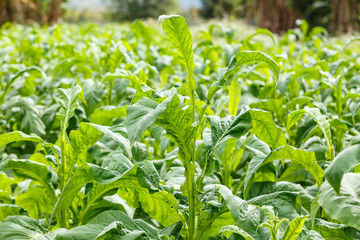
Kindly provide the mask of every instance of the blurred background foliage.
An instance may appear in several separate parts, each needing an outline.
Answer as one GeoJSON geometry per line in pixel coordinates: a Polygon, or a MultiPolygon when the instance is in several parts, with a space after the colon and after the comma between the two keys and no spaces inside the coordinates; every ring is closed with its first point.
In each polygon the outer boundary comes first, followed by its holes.
{"type": "Polygon", "coordinates": [[[0,0],[0,26],[8,21],[25,24],[33,23],[46,24],[53,24],[60,21],[68,21],[72,22],[85,21],[100,21],[104,22],[117,21],[132,21],[136,19],[143,19],[156,18],[162,14],[171,14],[176,13],[186,16],[190,23],[200,22],[204,19],[225,19],[230,20],[241,19],[252,25],[262,28],[266,28],[276,33],[281,33],[296,26],[296,19],[305,19],[309,23],[309,27],[320,26],[327,28],[329,32],[340,33],[353,32],[359,30],[360,9],[360,0],[89,0],[85,1],[81,0],[0,0]]]}

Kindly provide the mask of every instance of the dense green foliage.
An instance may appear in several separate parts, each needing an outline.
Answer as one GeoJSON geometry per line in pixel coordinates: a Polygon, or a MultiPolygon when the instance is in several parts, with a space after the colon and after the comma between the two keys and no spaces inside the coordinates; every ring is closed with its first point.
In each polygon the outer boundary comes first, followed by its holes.
{"type": "Polygon", "coordinates": [[[137,21],[128,26],[109,25],[59,26],[49,28],[14,26],[3,26],[0,36],[0,239],[273,239],[360,239],[360,233],[360,144],[360,81],[359,42],[354,39],[344,42],[326,38],[326,32],[321,28],[315,28],[306,36],[307,26],[304,21],[299,29],[291,30],[281,37],[273,36],[268,30],[260,29],[248,36],[240,36],[241,29],[229,28],[219,25],[210,25],[208,31],[190,32],[184,18],[177,16],[161,16],[159,20],[163,30],[156,30],[137,21]],[[258,34],[267,40],[259,41],[258,34]]]}

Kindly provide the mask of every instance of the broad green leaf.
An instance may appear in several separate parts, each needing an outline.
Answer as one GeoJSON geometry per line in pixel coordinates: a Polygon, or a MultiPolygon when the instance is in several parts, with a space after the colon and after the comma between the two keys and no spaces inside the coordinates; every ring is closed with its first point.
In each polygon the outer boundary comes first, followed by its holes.
{"type": "Polygon", "coordinates": [[[55,202],[53,200],[53,203],[49,203],[49,199],[45,188],[38,186],[31,186],[26,192],[18,194],[16,197],[15,202],[16,204],[24,209],[28,212],[28,216],[36,219],[40,219],[44,216],[49,217],[52,211],[55,202]]]}
{"type": "Polygon", "coordinates": [[[273,71],[275,80],[275,82],[278,78],[280,69],[278,65],[267,55],[265,53],[254,51],[243,51],[245,52],[240,52],[235,55],[230,61],[227,71],[224,77],[226,80],[231,75],[237,72],[242,65],[249,62],[258,61],[267,63],[270,69],[273,71]]]}
{"type": "Polygon", "coordinates": [[[235,233],[240,235],[246,240],[253,240],[254,238],[250,236],[247,232],[242,229],[239,228],[239,227],[232,225],[229,225],[222,227],[220,231],[220,233],[228,232],[235,233]]]}
{"type": "Polygon", "coordinates": [[[141,167],[142,168],[138,168],[137,176],[139,179],[141,185],[149,189],[151,191],[157,191],[162,189],[162,187],[160,184],[160,176],[152,161],[146,161],[148,160],[144,161],[141,167]]]}
{"type": "Polygon", "coordinates": [[[105,106],[106,107],[95,109],[95,110],[90,116],[90,122],[92,123],[101,125],[106,126],[111,126],[113,122],[113,119],[118,119],[126,116],[126,109],[125,107],[105,106]]]}
{"type": "Polygon", "coordinates": [[[251,116],[249,111],[244,111],[246,112],[241,113],[237,116],[229,116],[222,118],[215,116],[207,116],[210,124],[212,145],[214,149],[221,141],[225,140],[230,137],[238,138],[241,136],[251,128],[251,116]]]}
{"type": "Polygon", "coordinates": [[[321,186],[323,175],[324,177],[324,172],[321,168],[316,162],[314,153],[302,150],[286,145],[286,146],[278,148],[272,151],[269,155],[265,156],[257,156],[252,159],[249,164],[247,174],[245,179],[244,188],[244,193],[245,199],[248,193],[254,178],[256,172],[258,168],[266,164],[275,160],[284,160],[288,159],[297,164],[299,164],[305,168],[314,178],[318,186],[321,186]]]}
{"type": "MultiPolygon", "coordinates": [[[[201,230],[197,231],[196,234],[196,239],[207,239],[214,235],[219,234],[220,231],[222,227],[229,225],[233,225],[235,224],[235,220],[233,218],[231,214],[228,210],[226,211],[221,212],[223,213],[219,212],[215,214],[222,214],[218,216],[217,216],[215,220],[211,220],[214,216],[214,214],[211,214],[204,211],[201,212],[199,217],[198,219],[199,223],[198,226],[201,230]],[[209,224],[208,227],[204,226],[205,224],[209,224]],[[207,216],[204,219],[203,216],[207,216]]],[[[232,233],[228,232],[223,232],[224,233],[222,234],[229,238],[232,233]]]]}
{"type": "Polygon", "coordinates": [[[313,108],[305,107],[305,109],[297,110],[290,113],[287,120],[287,131],[291,129],[291,128],[303,115],[303,114],[307,113],[312,117],[319,127],[324,135],[326,142],[328,150],[330,160],[333,160],[335,155],[334,151],[334,147],[331,140],[331,134],[330,125],[325,116],[323,116],[318,108],[313,108]]]}
{"type": "MultiPolygon", "coordinates": [[[[95,127],[87,123],[82,123],[80,124],[80,128],[78,130],[74,130],[70,132],[70,147],[68,151],[68,155],[69,161],[65,163],[67,164],[66,168],[69,169],[69,173],[71,173],[71,169],[74,165],[77,162],[82,164],[86,164],[86,159],[81,159],[80,155],[87,151],[88,148],[92,146],[92,145],[103,137],[104,133],[100,131],[95,127]]],[[[65,180],[66,182],[68,178],[66,176],[65,180]]]]}
{"type": "Polygon", "coordinates": [[[311,225],[311,229],[315,228],[314,227],[314,224],[315,218],[319,209],[320,209],[320,206],[318,202],[318,193],[315,197],[315,198],[311,203],[310,221],[311,225]]]}
{"type": "Polygon", "coordinates": [[[110,148],[112,152],[117,149],[120,148],[127,157],[131,158],[132,155],[131,152],[130,142],[128,138],[124,137],[123,135],[116,131],[116,126],[112,127],[103,126],[95,124],[89,123],[93,126],[98,130],[105,134],[101,140],[102,141],[104,141],[106,145],[116,146],[115,147],[116,149],[110,148]]]}
{"type": "Polygon", "coordinates": [[[0,148],[8,144],[13,142],[26,141],[30,141],[42,143],[44,142],[40,137],[34,134],[28,135],[22,132],[16,131],[14,132],[13,132],[2,134],[0,136],[0,148]]]}
{"type": "Polygon", "coordinates": [[[155,121],[160,115],[160,114],[164,112],[176,93],[176,89],[173,88],[169,97],[161,103],[159,104],[147,98],[143,98],[137,102],[133,105],[127,105],[127,113],[126,124],[127,130],[129,137],[129,139],[132,143],[137,140],[148,127],[155,122],[155,121]]]}
{"type": "Polygon", "coordinates": [[[283,240],[294,240],[299,236],[301,232],[307,216],[303,216],[305,217],[300,217],[296,218],[293,220],[291,222],[286,229],[286,230],[282,239],[283,240]]]}
{"type": "Polygon", "coordinates": [[[266,205],[274,207],[274,211],[279,215],[279,217],[291,219],[298,217],[301,212],[301,201],[300,194],[295,192],[283,191],[276,192],[260,195],[251,199],[246,202],[253,205],[262,206],[266,205]]]}
{"type": "Polygon", "coordinates": [[[24,114],[22,118],[20,126],[20,130],[26,133],[31,134],[33,133],[38,135],[42,137],[45,135],[45,125],[41,119],[40,111],[39,110],[36,104],[33,99],[29,97],[25,97],[25,98],[18,99],[17,101],[12,104],[11,104],[10,108],[19,108],[23,110],[24,114]]]}
{"type": "Polygon", "coordinates": [[[179,203],[177,199],[171,194],[165,191],[157,192],[153,194],[149,195],[146,191],[142,191],[139,195],[141,205],[146,213],[150,215],[149,216],[158,221],[164,226],[168,226],[177,222],[181,220],[180,216],[177,212],[178,207],[179,203]]]}
{"type": "MultiPolygon", "coordinates": [[[[89,60],[87,56],[86,57],[80,56],[82,57],[72,57],[64,60],[57,64],[53,69],[53,75],[52,73],[54,80],[58,75],[63,76],[64,76],[72,73],[71,68],[76,65],[77,65],[78,69],[78,71],[81,69],[81,66],[88,65],[92,65],[95,63],[94,62],[89,60]]],[[[89,69],[87,68],[83,68],[82,69],[86,70],[83,72],[88,72],[89,69]]]]}
{"type": "Polygon", "coordinates": [[[256,134],[260,139],[269,145],[272,149],[283,146],[286,144],[286,139],[284,133],[283,133],[281,128],[277,126],[276,125],[273,121],[273,119],[271,114],[272,113],[259,110],[250,110],[251,117],[252,121],[252,133],[256,134]]]}
{"type": "Polygon", "coordinates": [[[36,66],[33,66],[29,67],[16,73],[7,83],[2,94],[0,96],[0,105],[2,105],[4,103],[6,94],[10,91],[11,86],[16,80],[17,79],[25,73],[27,73],[33,71],[38,71],[42,76],[45,80],[47,78],[46,74],[40,68],[36,66]]]}
{"type": "Polygon", "coordinates": [[[238,104],[240,100],[241,96],[241,88],[240,81],[237,79],[233,79],[230,85],[229,90],[229,107],[228,105],[229,111],[229,115],[237,115],[238,104]]]}
{"type": "Polygon", "coordinates": [[[51,220],[53,216],[54,216],[61,210],[66,208],[72,204],[73,200],[84,184],[94,181],[94,178],[90,168],[87,164],[86,164],[77,168],[74,174],[73,175],[66,184],[62,192],[55,205],[53,210],[51,220]]]}
{"type": "Polygon", "coordinates": [[[76,239],[80,240],[105,239],[113,238],[114,235],[122,239],[160,239],[157,234],[156,229],[147,223],[139,219],[134,219],[129,218],[126,214],[120,211],[116,210],[109,210],[101,213],[89,222],[88,224],[77,227],[70,230],[62,233],[57,236],[56,240],[71,240],[76,239]],[[121,233],[118,236],[117,233],[121,233]]]}
{"type": "Polygon", "coordinates": [[[31,240],[35,239],[48,240],[55,240],[56,236],[66,231],[66,229],[60,228],[50,232],[48,232],[44,225],[43,225],[38,221],[34,219],[30,218],[26,216],[9,216],[4,222],[0,223],[0,238],[8,240],[31,240]]]}
{"type": "Polygon", "coordinates": [[[270,30],[262,28],[257,28],[255,33],[254,33],[251,35],[246,39],[248,42],[253,38],[258,35],[265,35],[270,37],[274,45],[276,45],[275,38],[274,40],[274,36],[270,30]]]}
{"type": "Polygon", "coordinates": [[[249,204],[244,200],[234,195],[228,188],[224,186],[220,186],[219,192],[222,196],[224,198],[225,202],[231,213],[236,222],[237,226],[242,229],[246,229],[246,232],[255,239],[269,239],[270,236],[266,230],[262,228],[258,229],[258,224],[264,220],[261,214],[261,210],[255,206],[249,204]]]}
{"type": "Polygon", "coordinates": [[[93,182],[90,192],[86,196],[86,203],[84,207],[79,215],[79,219],[80,223],[83,223],[84,219],[87,215],[90,210],[96,205],[96,202],[110,192],[112,193],[117,189],[124,186],[124,182],[121,178],[117,180],[112,180],[123,176],[121,174],[126,174],[125,178],[130,178],[135,177],[136,168],[134,166],[123,154],[121,158],[117,158],[122,155],[121,153],[115,155],[110,161],[104,160],[105,169],[110,170],[116,170],[119,174],[116,178],[112,178],[104,177],[104,175],[97,174],[93,177],[99,182],[93,182]],[[101,181],[100,176],[102,179],[101,181]]]}
{"type": "Polygon", "coordinates": [[[326,221],[322,219],[315,219],[315,221],[314,230],[315,230],[321,234],[324,238],[325,239],[343,239],[356,240],[360,238],[360,232],[353,228],[345,225],[326,221]]]}
{"type": "Polygon", "coordinates": [[[191,99],[194,100],[195,98],[194,94],[195,88],[195,82],[194,73],[195,64],[193,60],[194,56],[194,53],[192,49],[192,38],[191,33],[187,26],[186,21],[182,16],[174,15],[163,15],[159,17],[159,22],[161,22],[163,30],[167,33],[169,37],[176,49],[177,49],[180,63],[186,67],[188,73],[187,78],[188,89],[191,99]]]}
{"type": "Polygon", "coordinates": [[[267,155],[269,154],[271,150],[269,146],[264,142],[259,139],[256,135],[251,135],[249,138],[248,137],[244,143],[244,147],[249,150],[255,153],[255,155],[267,155]]]}
{"type": "Polygon", "coordinates": [[[177,199],[171,194],[165,191],[156,192],[151,194],[148,189],[142,187],[137,179],[124,179],[123,185],[119,188],[118,192],[119,196],[125,200],[132,207],[136,208],[142,206],[145,212],[151,217],[159,222],[164,226],[169,226],[181,220],[177,209],[179,204],[177,199]]]}
{"type": "Polygon", "coordinates": [[[55,192],[54,188],[50,185],[49,181],[49,177],[51,173],[46,165],[38,163],[33,161],[27,160],[15,160],[9,159],[0,163],[0,170],[8,169],[12,169],[14,172],[14,174],[20,177],[25,178],[31,179],[38,182],[44,186],[49,197],[50,202],[54,203],[56,201],[55,192]]]}
{"type": "MultiPolygon", "coordinates": [[[[20,215],[22,212],[23,211],[21,207],[17,205],[11,204],[6,204],[0,203],[0,221],[4,221],[8,216],[15,215],[20,215]]],[[[0,225],[0,230],[1,228],[1,223],[0,225]]],[[[0,235],[1,237],[1,232],[0,235]]]]}
{"type": "Polygon", "coordinates": [[[342,223],[360,230],[360,223],[359,219],[360,213],[360,174],[352,173],[346,173],[343,177],[341,181],[340,188],[340,194],[338,195],[330,184],[326,181],[321,187],[319,193],[318,201],[320,205],[329,216],[334,219],[342,223]]]}
{"type": "Polygon", "coordinates": [[[179,153],[181,158],[186,161],[190,160],[193,149],[192,149],[195,132],[196,128],[193,126],[192,119],[192,110],[189,105],[181,109],[180,104],[180,99],[176,94],[173,98],[164,111],[160,114],[155,122],[158,125],[164,128],[167,134],[173,138],[178,145],[180,150],[179,153]]]}
{"type": "Polygon", "coordinates": [[[129,71],[124,70],[120,70],[120,71],[113,73],[107,73],[104,77],[103,81],[105,82],[109,81],[113,81],[118,78],[121,78],[130,80],[133,86],[137,88],[138,87],[140,86],[140,81],[138,77],[131,72],[129,71]]]}
{"type": "Polygon", "coordinates": [[[302,165],[298,164],[288,164],[285,170],[277,180],[278,181],[298,182],[306,181],[309,177],[309,176],[308,172],[304,169],[302,165]]]}
{"type": "Polygon", "coordinates": [[[228,138],[227,140],[222,142],[216,149],[214,152],[215,157],[219,160],[223,168],[224,179],[223,179],[225,186],[231,187],[233,181],[230,174],[233,167],[232,167],[234,159],[236,156],[236,148],[235,150],[236,144],[236,138],[228,138]]]}
{"type": "Polygon", "coordinates": [[[334,188],[338,194],[340,190],[340,186],[343,175],[350,171],[357,165],[360,163],[360,145],[356,145],[351,147],[347,148],[342,151],[336,156],[334,160],[326,170],[325,172],[325,176],[329,184],[334,188]]]}
{"type": "Polygon", "coordinates": [[[75,110],[78,106],[78,99],[80,92],[81,94],[82,88],[76,83],[75,83],[68,89],[64,89],[60,88],[59,91],[59,97],[57,100],[61,107],[59,112],[61,117],[61,135],[60,137],[61,141],[66,141],[67,137],[66,136],[66,131],[69,123],[69,119],[74,115],[75,110]]]}

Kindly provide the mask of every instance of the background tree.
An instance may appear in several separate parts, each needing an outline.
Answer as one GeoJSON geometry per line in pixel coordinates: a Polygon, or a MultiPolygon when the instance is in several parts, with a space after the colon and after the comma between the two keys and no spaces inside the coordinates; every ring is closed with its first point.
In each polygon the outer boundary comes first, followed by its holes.
{"type": "Polygon", "coordinates": [[[298,10],[296,10],[289,5],[287,0],[256,0],[256,10],[255,12],[257,16],[258,22],[258,26],[261,28],[266,28],[274,32],[279,33],[284,32],[289,29],[295,27],[296,19],[300,18],[300,14],[298,10]]]}
{"type": "Polygon", "coordinates": [[[48,23],[53,24],[58,22],[61,18],[61,6],[62,0],[51,0],[48,13],[48,23]]]}
{"type": "Polygon", "coordinates": [[[357,0],[332,0],[331,5],[331,9],[332,15],[330,24],[329,28],[331,31],[346,32],[356,30],[360,29],[359,28],[359,1],[357,0]]]}
{"type": "Polygon", "coordinates": [[[152,18],[158,18],[160,15],[168,13],[178,7],[177,0],[112,0],[111,13],[112,19],[117,20],[130,20],[152,18]]]}
{"type": "Polygon", "coordinates": [[[202,6],[200,13],[203,18],[224,18],[231,16],[244,18],[245,17],[248,23],[253,24],[261,28],[266,28],[276,33],[282,33],[292,28],[296,27],[296,19],[306,19],[311,27],[318,26],[322,26],[327,28],[332,32],[342,32],[342,33],[359,29],[359,4],[360,0],[232,0],[202,0],[202,6]]]}
{"type": "Polygon", "coordinates": [[[235,17],[242,17],[244,6],[245,1],[241,0],[202,0],[202,6],[203,6],[200,12],[201,16],[207,19],[212,18],[227,18],[232,16],[235,17]]]}
{"type": "Polygon", "coordinates": [[[64,0],[0,0],[0,25],[1,25],[8,21],[22,24],[30,22],[36,22],[42,24],[48,23],[52,24],[56,23],[61,20],[61,5],[64,0]]]}

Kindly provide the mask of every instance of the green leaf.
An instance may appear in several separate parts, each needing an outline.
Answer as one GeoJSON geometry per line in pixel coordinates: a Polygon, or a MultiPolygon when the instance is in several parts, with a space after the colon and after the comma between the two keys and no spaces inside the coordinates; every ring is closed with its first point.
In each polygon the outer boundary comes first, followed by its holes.
{"type": "Polygon", "coordinates": [[[241,96],[241,88],[240,81],[237,79],[233,79],[230,85],[229,90],[229,107],[228,105],[229,111],[229,115],[237,115],[238,104],[240,100],[241,96]]]}
{"type": "Polygon", "coordinates": [[[274,45],[276,45],[276,43],[273,35],[271,31],[267,29],[262,28],[258,28],[257,27],[256,32],[251,35],[246,39],[248,42],[257,35],[265,35],[270,37],[274,45]]]}
{"type": "Polygon", "coordinates": [[[14,132],[13,132],[2,134],[0,136],[0,148],[10,143],[22,141],[30,141],[42,143],[44,142],[40,137],[34,134],[28,135],[22,132],[16,131],[14,132]]]}
{"type": "Polygon", "coordinates": [[[258,229],[258,224],[264,220],[261,214],[261,210],[255,206],[249,204],[244,200],[234,195],[228,188],[224,186],[220,186],[219,192],[222,196],[224,198],[225,202],[231,213],[236,222],[237,226],[242,229],[246,229],[246,232],[255,239],[269,239],[270,236],[266,230],[262,228],[258,229]]]}
{"type": "Polygon", "coordinates": [[[258,61],[267,63],[270,69],[273,71],[275,79],[276,80],[278,79],[279,75],[280,68],[279,67],[269,56],[264,53],[256,51],[246,51],[238,53],[230,60],[230,62],[227,71],[225,74],[224,78],[227,79],[231,75],[237,72],[242,65],[249,62],[258,61]]]}
{"type": "Polygon", "coordinates": [[[282,191],[278,191],[276,192],[260,195],[251,199],[246,202],[253,205],[262,206],[266,205],[274,207],[274,211],[279,215],[279,217],[292,219],[298,217],[301,212],[301,203],[300,194],[296,192],[282,191]]]}
{"type": "Polygon", "coordinates": [[[287,131],[291,129],[291,128],[303,115],[303,114],[307,113],[312,117],[319,127],[324,135],[326,142],[328,150],[328,152],[330,160],[333,160],[335,155],[334,151],[334,147],[331,140],[331,131],[329,122],[325,119],[327,118],[321,114],[319,109],[317,108],[313,108],[305,107],[305,109],[297,110],[290,113],[287,120],[287,131]]]}
{"type": "Polygon", "coordinates": [[[350,171],[357,165],[360,163],[360,145],[357,145],[347,148],[342,151],[336,156],[334,160],[326,170],[325,172],[325,176],[330,185],[334,188],[337,193],[339,193],[341,181],[344,174],[350,171]]]}
{"type": "MultiPolygon", "coordinates": [[[[8,216],[15,215],[20,215],[22,212],[22,208],[20,206],[12,204],[4,204],[0,203],[0,221],[4,221],[8,216]]],[[[1,228],[1,223],[0,225],[0,230],[1,228]]],[[[1,232],[0,235],[1,237],[1,232]]]]}
{"type": "Polygon", "coordinates": [[[310,215],[311,229],[315,228],[314,227],[314,224],[315,218],[319,209],[320,209],[320,206],[318,202],[318,193],[315,197],[315,198],[311,203],[311,210],[310,215]]]}
{"type": "Polygon", "coordinates": [[[244,197],[246,198],[254,178],[256,172],[258,168],[266,164],[275,160],[284,160],[288,159],[297,164],[299,164],[305,168],[314,178],[318,186],[321,186],[323,175],[324,177],[324,172],[321,168],[316,162],[314,153],[302,150],[286,145],[286,146],[278,148],[274,150],[268,155],[266,157],[262,156],[256,156],[250,161],[247,173],[244,184],[244,197]]]}
{"type": "Polygon", "coordinates": [[[58,235],[56,239],[59,240],[71,240],[75,239],[80,240],[107,239],[114,238],[114,237],[122,239],[160,239],[157,234],[156,229],[147,223],[139,219],[134,219],[129,218],[126,214],[120,211],[116,210],[109,210],[101,213],[89,222],[88,224],[77,227],[65,232],[58,235]]]}
{"type": "Polygon", "coordinates": [[[196,134],[196,128],[192,124],[192,110],[189,105],[181,109],[180,104],[180,99],[176,94],[173,98],[163,113],[159,116],[155,122],[158,125],[164,128],[167,134],[173,138],[178,145],[180,150],[179,153],[182,160],[189,161],[193,150],[192,148],[193,144],[192,143],[194,139],[194,134],[196,134]]]}
{"type": "Polygon", "coordinates": [[[329,216],[334,219],[342,223],[360,230],[360,221],[358,221],[360,214],[360,174],[352,173],[346,173],[343,177],[341,181],[340,188],[340,195],[338,195],[330,184],[326,182],[320,187],[318,201],[320,205],[329,216]]]}
{"type": "Polygon", "coordinates": [[[301,232],[306,219],[309,216],[303,216],[305,217],[300,217],[296,218],[293,220],[291,222],[286,229],[286,230],[282,239],[283,240],[294,240],[299,236],[301,232]]]}
{"type": "MultiPolygon", "coordinates": [[[[79,129],[78,130],[74,130],[70,132],[70,148],[68,153],[70,161],[71,162],[66,162],[67,168],[71,169],[77,161],[80,163],[84,164],[86,163],[86,159],[81,159],[79,156],[83,153],[96,142],[102,138],[104,134],[100,131],[94,126],[84,122],[82,122],[79,129]]],[[[65,181],[67,181],[67,178],[65,178],[65,181]]]]}
{"type": "Polygon", "coordinates": [[[149,195],[148,191],[141,191],[139,196],[141,205],[146,213],[150,215],[149,216],[158,221],[164,226],[169,226],[181,220],[180,216],[177,211],[179,203],[177,199],[171,194],[165,191],[157,192],[153,194],[149,195]]]}
{"type": "Polygon", "coordinates": [[[46,188],[46,192],[49,196],[49,200],[53,203],[56,201],[55,192],[54,188],[50,185],[49,180],[49,176],[51,176],[51,172],[49,171],[47,166],[43,164],[28,160],[15,160],[9,159],[0,163],[0,171],[6,169],[12,169],[14,172],[14,174],[20,177],[27,179],[31,179],[40,183],[46,188]]]}
{"type": "Polygon", "coordinates": [[[46,228],[42,224],[36,220],[25,216],[9,216],[4,222],[0,223],[0,239],[13,240],[31,240],[35,239],[48,240],[55,240],[56,236],[61,233],[66,231],[66,229],[59,228],[54,231],[48,232],[46,228]]]}
{"type": "Polygon", "coordinates": [[[128,178],[135,177],[136,169],[132,163],[125,156],[121,154],[114,154],[110,161],[104,160],[105,169],[110,170],[114,170],[118,172],[120,176],[116,176],[116,178],[109,178],[99,174],[95,175],[95,179],[99,182],[94,182],[90,191],[86,196],[86,204],[79,215],[79,222],[83,223],[84,219],[88,213],[96,203],[100,199],[110,192],[114,190],[124,186],[124,182],[122,178],[114,181],[113,180],[120,177],[128,178]],[[98,179],[101,177],[103,179],[98,179]]]}
{"type": "MultiPolygon", "coordinates": [[[[128,139],[121,134],[115,131],[117,127],[108,127],[90,123],[93,126],[98,130],[105,134],[101,140],[101,141],[105,140],[104,141],[106,145],[115,145],[116,149],[120,148],[127,157],[131,158],[132,155],[131,150],[130,143],[129,139],[128,139]]],[[[115,150],[111,148],[111,151],[115,150]]]]}
{"type": "Polygon", "coordinates": [[[286,139],[284,133],[283,133],[281,128],[276,125],[273,121],[273,119],[271,114],[272,113],[259,110],[250,110],[251,117],[252,121],[252,133],[257,135],[261,140],[268,144],[271,148],[275,148],[283,146],[286,144],[286,139]]]}
{"type": "Polygon", "coordinates": [[[185,66],[188,72],[187,82],[188,84],[188,89],[191,99],[195,99],[194,92],[195,88],[195,84],[194,73],[195,64],[193,60],[194,56],[194,53],[192,49],[192,38],[191,33],[187,26],[186,21],[182,16],[174,15],[163,15],[158,18],[160,23],[161,21],[163,30],[167,33],[170,39],[177,50],[180,63],[185,66]]]}
{"type": "Polygon", "coordinates": [[[179,203],[177,199],[171,194],[165,191],[156,192],[151,194],[148,189],[142,187],[138,180],[139,179],[125,179],[122,186],[119,188],[118,193],[121,198],[125,200],[132,207],[136,208],[142,206],[143,210],[151,217],[159,222],[164,226],[169,226],[181,220],[181,219],[177,211],[179,203]]]}
{"type": "Polygon", "coordinates": [[[10,91],[11,86],[16,80],[18,78],[24,74],[35,70],[36,71],[40,72],[40,73],[43,77],[45,79],[47,78],[46,74],[40,68],[36,66],[32,66],[30,67],[29,67],[16,73],[7,83],[2,94],[0,96],[0,105],[2,105],[4,103],[6,94],[10,91]]]}
{"type": "MultiPolygon", "coordinates": [[[[196,235],[197,233],[196,239],[208,239],[212,236],[220,233],[221,228],[227,225],[231,225],[235,224],[235,221],[232,216],[230,212],[227,209],[227,211],[218,216],[216,216],[215,220],[208,221],[215,216],[215,214],[211,214],[204,211],[201,212],[199,217],[198,219],[199,223],[198,226],[201,230],[197,231],[196,235]],[[204,225],[208,223],[208,227],[204,226],[204,225]]],[[[232,233],[228,232],[223,232],[224,233],[222,234],[229,238],[232,233]]]]}
{"type": "Polygon", "coordinates": [[[222,142],[223,143],[219,145],[214,152],[214,156],[218,159],[223,167],[224,175],[224,184],[229,187],[231,186],[233,181],[230,174],[232,169],[234,159],[236,156],[236,148],[235,150],[236,144],[236,138],[228,138],[227,140],[222,142]]]}
{"type": "Polygon", "coordinates": [[[64,141],[66,140],[66,135],[65,137],[67,126],[68,128],[69,120],[74,114],[75,110],[78,106],[78,99],[80,92],[81,94],[82,89],[75,81],[74,84],[68,89],[64,89],[60,88],[59,91],[59,97],[57,100],[61,107],[59,112],[61,117],[61,131],[62,131],[61,135],[61,140],[64,141]]]}
{"type": "Polygon", "coordinates": [[[270,147],[266,143],[262,141],[255,135],[250,135],[252,136],[248,137],[244,143],[244,147],[251,151],[257,155],[268,155],[271,151],[270,147]]]}
{"type": "Polygon", "coordinates": [[[176,89],[173,88],[171,91],[171,95],[162,102],[163,103],[158,104],[152,100],[147,98],[143,98],[136,102],[135,104],[127,106],[127,113],[126,124],[127,130],[129,137],[129,139],[132,143],[137,140],[148,127],[155,122],[155,121],[160,115],[160,114],[164,112],[176,93],[176,89]]]}
{"type": "Polygon", "coordinates": [[[240,235],[246,240],[254,240],[254,238],[250,236],[247,232],[242,229],[239,228],[239,227],[232,225],[229,225],[222,227],[220,231],[220,233],[228,232],[235,233],[240,235]]]}
{"type": "Polygon", "coordinates": [[[251,128],[251,116],[249,111],[244,111],[246,112],[241,113],[237,116],[229,116],[222,118],[215,116],[207,116],[210,124],[212,145],[215,149],[219,143],[231,137],[238,138],[241,136],[251,128]]]}
{"type": "Polygon", "coordinates": [[[315,230],[321,234],[325,239],[343,239],[356,240],[360,238],[360,232],[353,228],[342,224],[334,223],[326,221],[322,219],[315,219],[315,221],[314,230],[315,230]]]}
{"type": "Polygon", "coordinates": [[[105,106],[104,107],[96,109],[94,111],[90,116],[90,122],[92,123],[101,125],[106,126],[111,126],[113,123],[113,119],[119,119],[126,116],[126,107],[125,107],[105,106]]]}
{"type": "Polygon", "coordinates": [[[94,181],[94,178],[89,166],[86,164],[77,168],[74,174],[73,175],[66,184],[62,192],[55,205],[53,210],[51,220],[53,216],[54,216],[61,210],[66,208],[72,204],[73,200],[80,190],[84,184],[94,181]]]}
{"type": "Polygon", "coordinates": [[[10,108],[14,108],[16,107],[22,109],[24,112],[24,114],[21,121],[20,128],[22,131],[29,134],[34,133],[40,136],[44,136],[45,134],[45,125],[41,119],[41,117],[40,112],[36,104],[33,99],[29,97],[27,97],[19,99],[12,104],[11,104],[10,108]]]}
{"type": "Polygon", "coordinates": [[[139,85],[140,87],[140,81],[138,77],[132,73],[132,72],[121,69],[115,73],[108,73],[105,75],[103,80],[104,82],[109,81],[113,81],[118,78],[122,78],[130,80],[132,82],[133,86],[137,88],[139,85]]]}
{"type": "Polygon", "coordinates": [[[41,219],[44,215],[47,219],[49,217],[52,211],[55,201],[53,201],[53,204],[49,204],[49,199],[46,192],[46,189],[42,187],[38,186],[30,186],[26,191],[26,192],[18,194],[15,200],[15,203],[19,206],[27,210],[28,214],[28,216],[37,219],[41,219]]]}

